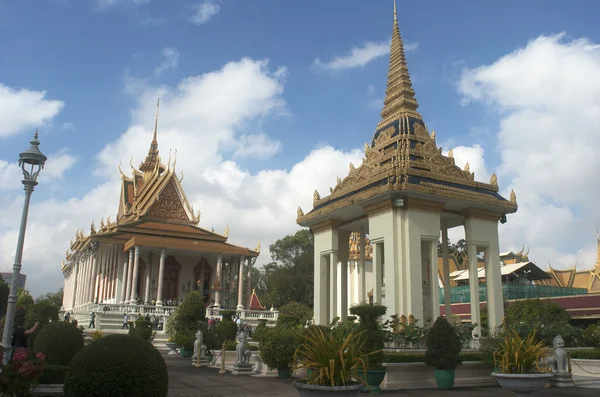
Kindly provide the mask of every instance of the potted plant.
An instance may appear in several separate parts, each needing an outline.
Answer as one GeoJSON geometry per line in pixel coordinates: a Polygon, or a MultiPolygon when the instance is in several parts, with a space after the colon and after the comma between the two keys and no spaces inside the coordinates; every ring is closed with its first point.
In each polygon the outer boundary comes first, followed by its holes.
{"type": "Polygon", "coordinates": [[[279,378],[290,378],[292,374],[291,366],[296,348],[300,342],[300,332],[296,329],[275,327],[263,336],[260,342],[259,348],[262,361],[271,369],[277,369],[279,378]]]}
{"type": "Polygon", "coordinates": [[[341,396],[347,396],[358,395],[365,385],[354,380],[356,379],[362,382],[366,377],[365,369],[367,365],[365,356],[363,352],[365,341],[364,333],[352,331],[347,335],[343,329],[324,330],[317,326],[311,326],[304,331],[304,341],[296,350],[293,360],[295,364],[294,369],[310,369],[307,379],[291,383],[298,391],[301,397],[308,397],[329,396],[334,392],[341,396]],[[359,377],[360,368],[362,368],[362,373],[359,377]]]}
{"type": "Polygon", "coordinates": [[[513,330],[508,328],[494,355],[495,366],[499,372],[494,372],[490,374],[496,378],[501,387],[512,392],[516,395],[530,394],[544,388],[549,378],[553,376],[551,373],[542,372],[539,367],[539,362],[545,351],[545,346],[543,342],[536,342],[536,330],[531,331],[526,338],[523,338],[513,330]]]}
{"type": "Polygon", "coordinates": [[[170,350],[168,354],[170,355],[175,354],[177,354],[176,350],[177,346],[177,343],[175,343],[173,337],[169,337],[167,342],[165,343],[166,345],[170,350]]]}
{"type": "Polygon", "coordinates": [[[439,389],[452,389],[454,385],[455,374],[455,370],[462,362],[460,355],[462,342],[454,327],[445,318],[440,316],[429,330],[426,337],[426,350],[424,358],[425,364],[434,367],[434,378],[439,389]]]}
{"type": "Polygon", "coordinates": [[[384,305],[368,303],[363,303],[351,307],[350,312],[359,317],[359,331],[363,332],[365,340],[363,346],[365,355],[366,371],[366,377],[365,382],[367,385],[364,391],[376,394],[381,392],[380,385],[386,374],[386,370],[383,364],[384,356],[383,352],[386,333],[379,320],[386,313],[387,309],[384,305]]]}
{"type": "Polygon", "coordinates": [[[176,344],[180,347],[180,353],[181,357],[186,358],[192,357],[193,353],[193,346],[195,339],[194,331],[184,330],[179,332],[175,336],[174,340],[176,344]]]}

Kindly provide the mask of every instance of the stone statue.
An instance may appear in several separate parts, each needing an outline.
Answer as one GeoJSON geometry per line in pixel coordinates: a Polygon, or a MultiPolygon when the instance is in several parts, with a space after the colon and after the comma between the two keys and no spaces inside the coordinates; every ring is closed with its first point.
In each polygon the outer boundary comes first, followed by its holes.
{"type": "Polygon", "coordinates": [[[207,346],[203,345],[203,334],[201,330],[198,330],[196,334],[195,335],[196,339],[194,342],[194,346],[192,360],[197,359],[199,354],[203,355],[202,348],[203,346],[205,351],[207,346]]]}
{"type": "Polygon", "coordinates": [[[553,341],[554,353],[553,357],[549,357],[549,363],[553,374],[565,374],[569,373],[568,366],[569,361],[567,352],[564,348],[564,341],[561,335],[557,335],[553,341]]]}
{"type": "Polygon", "coordinates": [[[251,350],[246,348],[247,338],[247,333],[242,330],[237,334],[238,343],[236,347],[236,364],[249,364],[251,354],[251,350]]]}

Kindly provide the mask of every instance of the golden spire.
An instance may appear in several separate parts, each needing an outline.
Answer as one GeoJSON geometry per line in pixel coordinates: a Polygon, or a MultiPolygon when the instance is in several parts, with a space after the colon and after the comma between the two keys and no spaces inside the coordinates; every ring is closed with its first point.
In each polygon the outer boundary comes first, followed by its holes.
{"type": "Polygon", "coordinates": [[[600,269],[600,236],[597,229],[597,254],[596,265],[596,269],[600,269]]]}
{"type": "Polygon", "coordinates": [[[148,179],[157,166],[163,170],[165,169],[160,165],[159,150],[158,151],[157,135],[158,122],[159,108],[159,98],[157,104],[155,123],[153,134],[153,138],[147,155],[143,163],[141,163],[139,169],[144,174],[144,179],[148,179]]]}
{"type": "Polygon", "coordinates": [[[396,11],[396,5],[394,1],[394,16],[392,38],[390,52],[390,56],[388,78],[384,106],[381,113],[382,120],[379,124],[378,129],[388,123],[390,119],[404,116],[408,116],[422,120],[422,116],[416,111],[418,105],[412,85],[406,60],[404,46],[399,30],[396,11]]]}

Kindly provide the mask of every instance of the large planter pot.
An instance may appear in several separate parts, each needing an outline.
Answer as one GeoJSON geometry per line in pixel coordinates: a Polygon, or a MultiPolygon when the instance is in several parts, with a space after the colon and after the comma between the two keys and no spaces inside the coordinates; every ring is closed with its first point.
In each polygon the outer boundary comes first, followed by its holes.
{"type": "Polygon", "coordinates": [[[291,384],[298,390],[300,397],[314,397],[335,395],[337,397],[346,397],[357,396],[364,387],[362,383],[357,383],[345,386],[337,386],[333,387],[329,386],[309,385],[304,381],[295,381],[291,384]]]}
{"type": "Polygon", "coordinates": [[[443,389],[448,390],[453,389],[455,377],[455,369],[434,369],[434,376],[438,389],[443,389]]]}
{"type": "Polygon", "coordinates": [[[287,367],[289,368],[277,368],[277,373],[279,378],[283,378],[287,379],[292,377],[292,372],[291,368],[287,367]]]}
{"type": "Polygon", "coordinates": [[[491,374],[498,382],[503,389],[513,392],[517,396],[525,396],[531,394],[544,388],[549,379],[554,376],[550,373],[519,374],[507,374],[495,372],[491,374]]]}
{"type": "Polygon", "coordinates": [[[182,349],[184,348],[180,349],[180,356],[184,358],[188,358],[192,357],[193,353],[193,350],[191,349],[182,349]]]}
{"type": "Polygon", "coordinates": [[[381,369],[377,370],[366,370],[366,379],[363,379],[364,375],[364,373],[361,369],[357,371],[357,377],[362,379],[368,385],[361,390],[366,393],[377,394],[381,393],[381,388],[380,386],[384,379],[386,374],[386,369],[381,369]]]}
{"type": "Polygon", "coordinates": [[[168,354],[171,355],[177,354],[176,348],[177,350],[177,344],[173,342],[166,342],[165,344],[170,350],[168,354]]]}

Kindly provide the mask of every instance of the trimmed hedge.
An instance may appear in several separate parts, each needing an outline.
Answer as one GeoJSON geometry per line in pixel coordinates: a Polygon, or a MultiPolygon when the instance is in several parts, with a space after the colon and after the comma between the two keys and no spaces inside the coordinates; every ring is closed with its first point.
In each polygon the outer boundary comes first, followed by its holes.
{"type": "Polygon", "coordinates": [[[591,350],[576,350],[568,351],[569,354],[571,358],[580,359],[591,359],[596,360],[600,359],[600,349],[595,349],[591,350]]]}
{"type": "MultiPolygon", "coordinates": [[[[403,363],[420,362],[424,362],[424,353],[384,353],[383,363],[403,363]]],[[[468,361],[483,361],[483,355],[479,352],[461,352],[459,355],[463,362],[468,361]]]]}
{"type": "Polygon", "coordinates": [[[68,365],[76,354],[84,347],[84,339],[83,335],[75,325],[67,322],[57,321],[45,326],[40,332],[35,339],[34,348],[34,352],[41,352],[45,355],[47,364],[52,365],[68,365]]]}
{"type": "Polygon", "coordinates": [[[168,375],[166,363],[160,353],[149,342],[137,337],[116,334],[104,337],[90,344],[80,351],[73,359],[65,380],[64,397],[120,397],[124,396],[141,397],[168,397],[168,375]]]}
{"type": "Polygon", "coordinates": [[[38,380],[39,384],[64,384],[67,373],[69,369],[69,366],[61,365],[44,365],[43,373],[38,380]]]}
{"type": "Polygon", "coordinates": [[[134,336],[136,336],[148,341],[152,338],[153,328],[151,321],[143,318],[139,318],[134,323],[130,323],[128,334],[134,336]]]}

